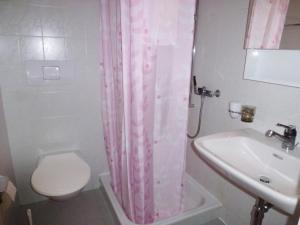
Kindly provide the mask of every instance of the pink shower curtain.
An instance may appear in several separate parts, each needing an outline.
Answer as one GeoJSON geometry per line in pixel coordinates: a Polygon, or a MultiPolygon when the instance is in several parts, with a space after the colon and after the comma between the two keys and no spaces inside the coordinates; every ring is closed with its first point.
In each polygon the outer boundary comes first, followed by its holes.
{"type": "Polygon", "coordinates": [[[252,7],[249,15],[251,20],[248,25],[248,29],[245,44],[245,48],[268,49],[279,49],[286,16],[289,4],[289,0],[252,0],[252,7]]]}
{"type": "Polygon", "coordinates": [[[102,41],[104,74],[103,79],[103,124],[107,155],[111,177],[111,185],[119,201],[129,218],[137,223],[144,224],[179,213],[182,209],[185,163],[186,136],[188,112],[188,103],[191,57],[193,34],[195,0],[101,0],[102,41]]]}

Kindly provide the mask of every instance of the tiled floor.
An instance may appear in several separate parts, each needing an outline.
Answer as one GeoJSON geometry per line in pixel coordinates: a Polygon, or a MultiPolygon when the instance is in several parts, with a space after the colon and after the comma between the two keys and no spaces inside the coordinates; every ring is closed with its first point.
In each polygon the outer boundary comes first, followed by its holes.
{"type": "Polygon", "coordinates": [[[215,220],[214,220],[204,225],[225,225],[223,222],[218,219],[217,219],[215,220]]]}
{"type": "MultiPolygon", "coordinates": [[[[82,193],[78,196],[69,200],[60,202],[56,201],[50,201],[50,200],[32,204],[22,206],[20,220],[19,225],[28,225],[28,221],[26,215],[26,209],[30,208],[32,211],[33,221],[34,225],[117,225],[116,219],[111,211],[112,210],[105,195],[104,194],[102,188],[97,190],[88,191],[82,193]]],[[[218,220],[215,220],[205,225],[225,225],[218,220]]]]}
{"type": "Polygon", "coordinates": [[[32,211],[33,221],[34,225],[114,225],[112,215],[107,207],[106,200],[101,190],[94,190],[81,193],[79,196],[78,196],[69,200],[60,202],[56,201],[45,201],[23,206],[21,210],[21,217],[20,225],[28,225],[26,214],[26,209],[30,208],[32,211]]]}

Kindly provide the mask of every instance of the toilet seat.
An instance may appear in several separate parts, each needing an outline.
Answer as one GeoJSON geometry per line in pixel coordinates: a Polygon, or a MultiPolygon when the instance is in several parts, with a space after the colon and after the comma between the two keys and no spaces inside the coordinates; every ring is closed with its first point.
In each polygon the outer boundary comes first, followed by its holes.
{"type": "Polygon", "coordinates": [[[33,189],[37,192],[43,195],[50,197],[55,197],[71,195],[81,190],[89,181],[91,172],[88,164],[82,160],[79,156],[74,153],[62,153],[64,154],[48,155],[41,159],[38,166],[35,170],[32,175],[31,181],[33,189]]]}

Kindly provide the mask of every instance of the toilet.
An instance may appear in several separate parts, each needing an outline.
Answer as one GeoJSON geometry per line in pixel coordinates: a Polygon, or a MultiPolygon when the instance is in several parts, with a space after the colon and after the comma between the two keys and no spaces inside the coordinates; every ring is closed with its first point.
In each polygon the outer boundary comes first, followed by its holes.
{"type": "Polygon", "coordinates": [[[32,188],[38,193],[51,199],[56,200],[65,200],[72,197],[76,196],[85,187],[89,180],[91,175],[91,170],[88,164],[74,152],[67,152],[69,153],[64,153],[49,155],[44,156],[39,160],[37,168],[33,172],[31,179],[32,188]]]}

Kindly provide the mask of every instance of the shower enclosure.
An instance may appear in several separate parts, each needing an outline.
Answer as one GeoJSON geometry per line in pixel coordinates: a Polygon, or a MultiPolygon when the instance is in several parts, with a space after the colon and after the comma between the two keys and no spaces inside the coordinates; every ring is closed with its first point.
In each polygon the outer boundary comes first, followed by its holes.
{"type": "MultiPolygon", "coordinates": [[[[101,8],[103,63],[103,123],[107,156],[110,172],[110,185],[115,198],[127,216],[133,223],[146,224],[178,215],[185,210],[184,190],[188,189],[185,172],[185,155],[187,140],[187,127],[189,91],[194,24],[195,0],[101,0],[101,8]]],[[[109,187],[105,189],[109,193],[109,187]]]]}

